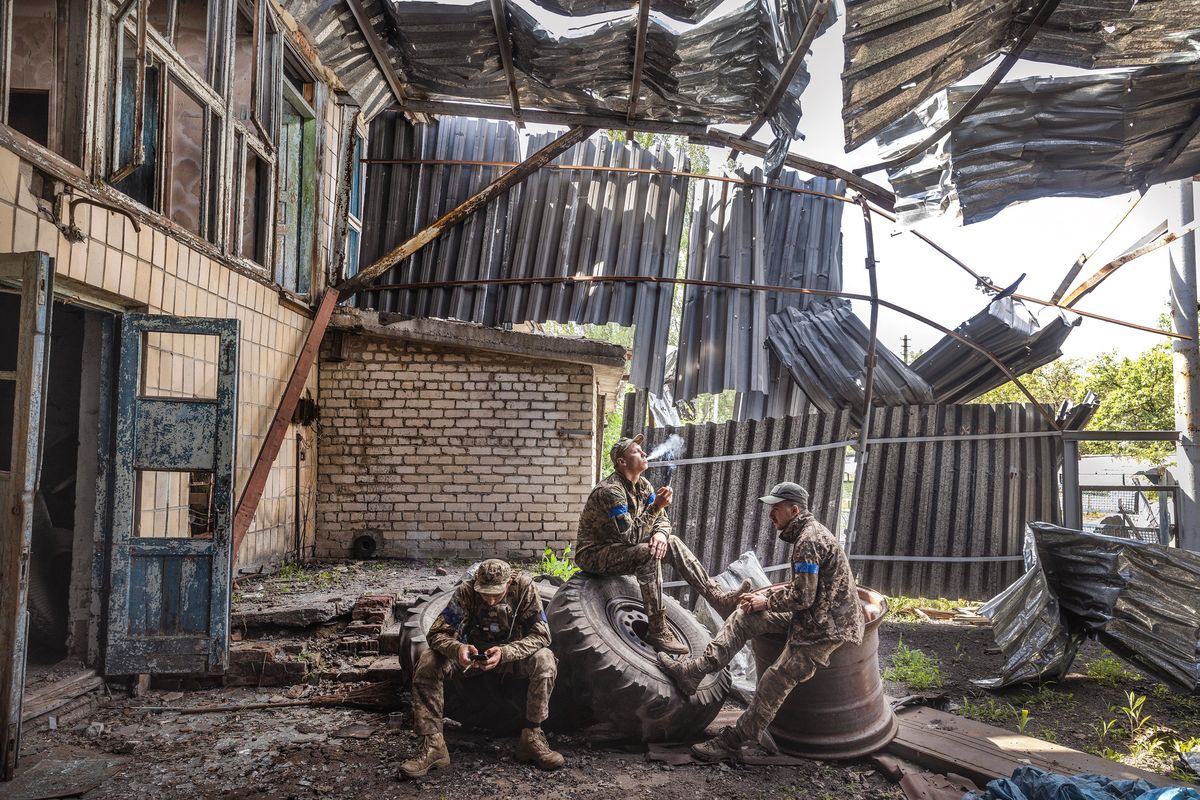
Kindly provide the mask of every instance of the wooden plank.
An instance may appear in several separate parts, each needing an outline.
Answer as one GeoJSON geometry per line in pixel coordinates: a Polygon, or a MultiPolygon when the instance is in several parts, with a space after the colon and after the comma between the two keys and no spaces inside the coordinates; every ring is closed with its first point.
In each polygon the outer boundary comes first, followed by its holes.
{"type": "Polygon", "coordinates": [[[887,749],[889,753],[935,771],[958,773],[982,785],[996,777],[1010,777],[1016,768],[1026,765],[1065,775],[1097,774],[1116,779],[1144,779],[1156,786],[1186,786],[1165,776],[1108,760],[1055,743],[1048,742],[926,707],[914,707],[898,712],[899,732],[887,749]]]}
{"type": "Polygon", "coordinates": [[[53,682],[27,694],[22,710],[22,724],[26,723],[45,715],[98,688],[103,685],[103,679],[93,670],[83,670],[65,679],[53,682]]]}

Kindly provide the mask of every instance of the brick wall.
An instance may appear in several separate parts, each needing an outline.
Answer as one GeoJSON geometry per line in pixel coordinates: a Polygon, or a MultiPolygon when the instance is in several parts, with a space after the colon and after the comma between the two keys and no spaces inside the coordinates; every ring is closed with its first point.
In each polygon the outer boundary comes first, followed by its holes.
{"type": "Polygon", "coordinates": [[[358,335],[345,337],[345,362],[330,362],[324,352],[320,372],[321,419],[319,423],[320,457],[317,480],[317,555],[337,557],[349,555],[354,538],[366,528],[378,531],[383,556],[536,557],[548,546],[559,550],[573,542],[577,518],[594,479],[595,383],[592,366],[509,357],[477,351],[458,351],[358,335]]]}

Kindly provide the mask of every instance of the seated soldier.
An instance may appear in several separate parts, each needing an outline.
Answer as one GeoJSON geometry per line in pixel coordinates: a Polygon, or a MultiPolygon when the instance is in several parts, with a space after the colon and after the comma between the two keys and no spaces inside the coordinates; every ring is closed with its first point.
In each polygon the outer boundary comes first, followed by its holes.
{"type": "Polygon", "coordinates": [[[861,644],[865,621],[848,560],[836,538],[808,512],[808,492],[796,483],[779,483],[760,501],[770,506],[770,519],[783,541],[792,544],[792,580],[786,585],[769,587],[741,596],[738,611],[731,615],[701,656],[679,661],[658,653],[658,662],[685,695],[694,694],[705,675],[722,670],[753,636],[787,634],[787,642],[779,658],[760,676],[753,701],[733,725],[723,728],[715,737],[690,748],[695,759],[708,762],[739,758],[743,746],[757,742],[796,685],[811,678],[818,666],[827,666],[832,653],[844,643],[861,644]]]}
{"type": "Polygon", "coordinates": [[[529,574],[513,570],[504,560],[489,559],[478,566],[473,578],[458,586],[446,607],[430,627],[426,638],[430,649],[422,654],[415,668],[412,683],[414,730],[422,738],[417,756],[401,764],[400,773],[409,778],[421,777],[432,769],[447,767],[450,761],[443,733],[444,681],[454,675],[468,679],[494,670],[501,680],[523,678],[528,679],[525,722],[514,754],[518,761],[533,763],[546,771],[563,767],[564,757],[550,748],[540,725],[547,717],[557,671],[557,661],[549,648],[550,632],[540,597],[529,574]]]}
{"type": "Polygon", "coordinates": [[[725,591],[711,579],[702,565],[682,540],[673,535],[665,510],[671,504],[672,490],[668,485],[655,490],[643,475],[649,462],[641,447],[644,438],[639,435],[632,438],[622,438],[609,450],[614,472],[594,487],[581,514],[574,553],[575,561],[584,571],[598,575],[635,575],[639,584],[649,623],[645,641],[659,651],[677,654],[689,653],[687,645],[679,640],[667,624],[662,599],[660,560],[666,556],[682,578],[724,617],[732,612],[739,596],[751,587],[748,580],[737,590],[725,591]]]}

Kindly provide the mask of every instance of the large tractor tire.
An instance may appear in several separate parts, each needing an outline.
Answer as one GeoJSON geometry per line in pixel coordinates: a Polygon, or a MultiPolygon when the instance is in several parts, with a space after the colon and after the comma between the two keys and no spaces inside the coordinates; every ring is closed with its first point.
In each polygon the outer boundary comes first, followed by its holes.
{"type": "MultiPolygon", "coordinates": [[[[524,720],[527,682],[514,680],[502,683],[489,673],[469,678],[451,678],[444,683],[445,715],[468,728],[481,728],[503,733],[518,732],[524,720]]],[[[400,661],[410,678],[420,657],[428,648],[426,635],[430,627],[449,602],[453,593],[452,589],[421,598],[408,612],[401,629],[400,661]]],[[[558,588],[552,583],[534,579],[544,607],[552,599],[558,588]]]]}
{"type": "MultiPolygon", "coordinates": [[[[643,642],[647,621],[637,582],[625,576],[599,577],[578,573],[560,588],[547,608],[554,650],[559,663],[559,676],[552,713],[553,719],[570,719],[572,727],[591,728],[599,735],[651,742],[680,741],[699,736],[720,711],[732,682],[727,669],[706,677],[693,697],[684,697],[658,666],[654,650],[643,642]]],[[[668,623],[680,639],[687,643],[693,656],[700,654],[711,640],[709,634],[693,616],[669,596],[665,600],[668,623]]]]}

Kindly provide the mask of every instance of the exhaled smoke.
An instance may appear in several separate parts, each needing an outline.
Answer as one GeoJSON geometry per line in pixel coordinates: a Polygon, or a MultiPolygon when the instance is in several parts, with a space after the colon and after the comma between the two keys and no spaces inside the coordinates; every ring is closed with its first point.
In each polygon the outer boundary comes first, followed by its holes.
{"type": "Polygon", "coordinates": [[[654,448],[648,456],[648,461],[672,461],[678,458],[682,453],[684,449],[684,440],[679,434],[672,434],[665,441],[654,448]]]}

